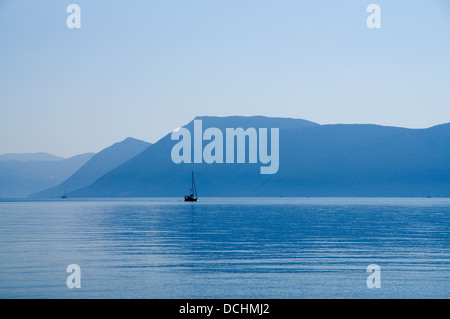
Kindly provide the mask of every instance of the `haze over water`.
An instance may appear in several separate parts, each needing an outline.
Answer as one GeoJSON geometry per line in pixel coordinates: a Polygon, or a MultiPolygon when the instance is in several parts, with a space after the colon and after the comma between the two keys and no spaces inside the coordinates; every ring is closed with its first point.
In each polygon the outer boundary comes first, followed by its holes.
{"type": "Polygon", "coordinates": [[[200,198],[198,203],[184,203],[180,198],[144,198],[140,199],[108,199],[37,201],[0,201],[0,298],[449,298],[450,277],[450,199],[428,198],[200,198]],[[381,266],[381,289],[370,289],[365,285],[368,274],[365,270],[370,263],[381,266]],[[66,287],[67,267],[71,264],[78,264],[81,269],[81,289],[70,289],[66,287]]]}

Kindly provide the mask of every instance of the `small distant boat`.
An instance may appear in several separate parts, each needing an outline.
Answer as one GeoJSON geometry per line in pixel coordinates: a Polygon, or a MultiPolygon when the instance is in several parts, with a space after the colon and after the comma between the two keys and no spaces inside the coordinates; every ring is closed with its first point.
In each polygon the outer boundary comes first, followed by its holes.
{"type": "Polygon", "coordinates": [[[64,193],[61,197],[61,198],[66,199],[67,197],[67,195],[65,191],[64,193]]]}
{"type": "Polygon", "coordinates": [[[197,193],[194,177],[193,170],[192,173],[192,180],[191,184],[190,195],[188,195],[184,197],[184,201],[189,202],[196,202],[198,198],[197,193]]]}

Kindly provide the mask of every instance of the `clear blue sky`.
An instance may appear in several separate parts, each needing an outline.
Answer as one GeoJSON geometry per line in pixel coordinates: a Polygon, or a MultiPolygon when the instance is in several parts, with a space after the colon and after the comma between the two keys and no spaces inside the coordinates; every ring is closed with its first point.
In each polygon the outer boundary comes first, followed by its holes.
{"type": "Polygon", "coordinates": [[[0,153],[42,151],[65,157],[85,152],[95,152],[129,136],[153,142],[199,115],[259,115],[302,118],[320,123],[370,123],[417,128],[427,127],[450,121],[450,0],[334,0],[320,1],[280,0],[161,0],[157,1],[55,0],[46,1],[0,0],[0,153]],[[366,27],[366,7],[372,3],[381,5],[382,29],[373,30],[366,27]],[[80,4],[82,29],[66,28],[66,7],[72,3],[80,4]]]}

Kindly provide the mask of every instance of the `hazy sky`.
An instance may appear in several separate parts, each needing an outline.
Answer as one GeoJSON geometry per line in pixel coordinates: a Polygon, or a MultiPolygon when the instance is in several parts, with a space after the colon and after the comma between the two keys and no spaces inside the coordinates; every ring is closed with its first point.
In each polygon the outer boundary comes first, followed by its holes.
{"type": "Polygon", "coordinates": [[[151,1],[75,0],[68,1],[0,0],[0,153],[42,151],[65,157],[86,152],[96,152],[129,136],[153,142],[199,115],[259,115],[301,118],[324,124],[333,123],[370,123],[417,128],[427,127],[450,121],[450,0],[329,0],[325,1],[275,0],[168,0],[151,1]],[[371,2],[381,6],[381,29],[370,29],[366,27],[367,7],[371,2]],[[68,29],[66,8],[71,2],[81,6],[81,29],[68,29]]]}

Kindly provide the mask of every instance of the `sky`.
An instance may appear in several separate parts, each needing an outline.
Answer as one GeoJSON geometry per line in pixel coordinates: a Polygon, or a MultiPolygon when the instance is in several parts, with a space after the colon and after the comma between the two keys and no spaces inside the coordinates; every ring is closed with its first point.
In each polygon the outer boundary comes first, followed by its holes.
{"type": "Polygon", "coordinates": [[[46,152],[65,157],[88,152],[96,152],[129,136],[154,143],[173,129],[190,122],[195,116],[262,115],[266,116],[300,118],[323,124],[348,123],[367,123],[414,128],[424,128],[450,121],[450,0],[309,0],[164,0],[154,1],[70,0],[0,0],[0,153],[46,152]],[[81,7],[81,29],[68,29],[66,7],[73,2],[81,7]],[[365,10],[373,2],[381,7],[381,29],[369,29],[365,23],[369,15],[365,10]]]}

